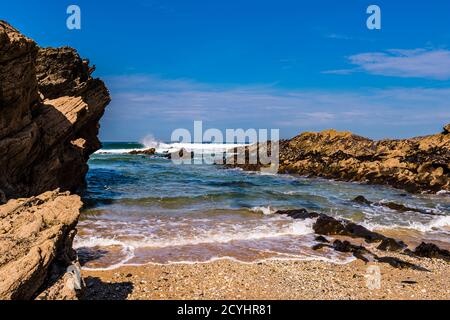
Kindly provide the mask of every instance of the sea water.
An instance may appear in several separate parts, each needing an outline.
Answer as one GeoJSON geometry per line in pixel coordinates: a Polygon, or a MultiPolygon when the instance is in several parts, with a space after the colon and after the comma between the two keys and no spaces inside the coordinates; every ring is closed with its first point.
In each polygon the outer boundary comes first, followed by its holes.
{"type": "MultiPolygon", "coordinates": [[[[414,195],[388,187],[315,179],[292,175],[272,175],[225,168],[215,165],[176,165],[161,155],[166,152],[172,152],[184,148],[188,150],[199,150],[206,146],[154,143],[145,145],[137,143],[104,143],[104,148],[91,156],[87,178],[87,187],[83,194],[85,206],[78,227],[79,231],[74,243],[84,268],[99,269],[113,268],[124,265],[183,263],[198,263],[221,259],[232,259],[248,263],[270,259],[321,260],[343,263],[353,260],[348,255],[330,250],[313,251],[311,247],[315,242],[312,227],[314,219],[294,220],[285,216],[274,214],[276,210],[301,208],[351,220],[372,230],[403,239],[410,245],[416,245],[423,240],[436,243],[446,248],[450,248],[450,196],[443,192],[437,195],[414,195]],[[360,194],[374,202],[393,201],[404,205],[428,210],[436,215],[428,215],[412,212],[398,212],[382,206],[363,206],[350,201],[360,194]],[[129,151],[143,149],[154,146],[159,154],[153,156],[128,154],[129,151]]],[[[235,147],[234,145],[208,145],[206,149],[222,152],[235,147]]]]}

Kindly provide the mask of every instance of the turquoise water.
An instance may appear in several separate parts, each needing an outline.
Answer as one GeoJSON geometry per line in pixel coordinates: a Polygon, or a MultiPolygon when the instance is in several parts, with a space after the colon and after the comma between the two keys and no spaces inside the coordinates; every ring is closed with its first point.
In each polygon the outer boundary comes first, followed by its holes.
{"type": "Polygon", "coordinates": [[[386,187],[312,179],[289,175],[266,175],[241,171],[208,164],[198,165],[177,165],[162,156],[146,156],[125,154],[128,150],[144,148],[139,143],[107,143],[102,150],[91,157],[87,179],[88,185],[83,195],[85,206],[79,226],[79,233],[75,240],[75,244],[85,268],[112,268],[125,264],[200,262],[229,257],[246,263],[266,259],[323,259],[343,263],[349,261],[349,256],[332,252],[319,253],[310,250],[315,238],[311,228],[313,221],[295,221],[290,218],[273,214],[277,209],[304,208],[323,212],[333,216],[347,218],[373,229],[388,233],[394,232],[412,243],[425,239],[446,245],[450,240],[450,197],[446,195],[413,195],[386,187]],[[410,212],[400,213],[378,206],[364,207],[350,201],[359,194],[372,201],[393,201],[413,207],[424,208],[440,215],[434,216],[410,212]]]}

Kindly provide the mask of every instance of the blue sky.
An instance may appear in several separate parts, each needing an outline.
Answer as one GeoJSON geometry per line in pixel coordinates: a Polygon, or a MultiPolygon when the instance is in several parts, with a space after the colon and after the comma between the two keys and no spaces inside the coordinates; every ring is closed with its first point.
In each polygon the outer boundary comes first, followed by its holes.
{"type": "Polygon", "coordinates": [[[49,1],[1,1],[0,18],[6,20],[43,46],[72,46],[97,66],[96,76],[103,78],[110,88],[113,100],[102,122],[101,139],[106,140],[139,140],[150,134],[167,141],[173,129],[181,127],[191,129],[195,120],[203,120],[205,128],[279,128],[283,137],[291,137],[300,132],[333,128],[351,131],[374,138],[414,136],[438,132],[445,123],[450,123],[450,2],[446,0],[410,1],[320,0],[316,1],[282,0],[262,1],[246,0],[170,0],[89,1],[85,0],[49,1]],[[66,8],[71,4],[79,4],[82,14],[82,29],[69,31],[66,27],[66,8]],[[380,6],[382,14],[382,30],[368,30],[366,26],[366,9],[371,3],[380,6]]]}

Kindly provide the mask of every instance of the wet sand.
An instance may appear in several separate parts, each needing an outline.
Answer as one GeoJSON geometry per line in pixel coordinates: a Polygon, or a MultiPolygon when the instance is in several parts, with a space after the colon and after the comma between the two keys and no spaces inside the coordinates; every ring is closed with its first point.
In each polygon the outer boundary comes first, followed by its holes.
{"type": "Polygon", "coordinates": [[[444,299],[450,300],[450,263],[438,259],[414,258],[400,254],[388,254],[428,269],[430,272],[407,269],[397,269],[383,263],[368,263],[358,260],[342,265],[319,261],[270,261],[246,264],[229,260],[218,260],[213,262],[193,264],[184,264],[129,266],[112,270],[96,271],[82,270],[87,286],[84,299],[129,299],[133,300],[162,299],[302,299],[444,299]],[[379,267],[381,276],[380,287],[376,289],[377,283],[368,274],[368,267],[379,267]],[[368,288],[368,281],[373,285],[368,288]]]}

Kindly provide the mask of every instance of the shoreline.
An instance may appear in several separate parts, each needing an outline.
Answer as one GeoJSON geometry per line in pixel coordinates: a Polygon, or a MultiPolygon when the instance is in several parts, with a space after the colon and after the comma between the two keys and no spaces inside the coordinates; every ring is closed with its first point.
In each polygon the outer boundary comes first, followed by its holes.
{"type": "Polygon", "coordinates": [[[216,300],[220,299],[241,300],[257,299],[264,300],[286,299],[290,300],[349,299],[424,299],[428,300],[443,299],[450,300],[450,269],[444,260],[412,257],[392,253],[388,256],[395,256],[428,269],[431,272],[408,269],[396,269],[389,265],[376,262],[365,263],[359,260],[344,264],[338,264],[316,260],[304,261],[275,260],[263,262],[243,263],[226,259],[203,263],[182,263],[162,265],[150,264],[139,266],[123,266],[116,269],[99,271],[81,270],[87,286],[83,299],[88,300],[106,299],[117,300],[152,300],[169,299],[216,300]],[[367,287],[368,266],[379,268],[381,276],[381,288],[372,290],[367,287]]]}

